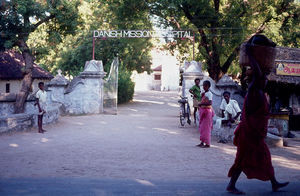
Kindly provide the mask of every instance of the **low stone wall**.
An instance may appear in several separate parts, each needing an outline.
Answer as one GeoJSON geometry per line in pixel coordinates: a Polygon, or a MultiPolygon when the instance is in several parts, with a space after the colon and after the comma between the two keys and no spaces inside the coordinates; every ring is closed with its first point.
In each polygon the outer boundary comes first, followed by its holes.
{"type": "MultiPolygon", "coordinates": [[[[60,115],[60,105],[58,104],[54,104],[52,105],[47,107],[47,112],[44,114],[43,119],[43,124],[48,124],[55,123],[57,122],[60,115]]],[[[38,111],[37,110],[33,113],[33,126],[37,126],[38,115],[38,111]]]]}
{"type": "MultiPolygon", "coordinates": [[[[26,114],[28,113],[14,114],[9,114],[0,117],[0,133],[8,132],[13,131],[23,131],[29,128],[38,126],[37,125],[38,117],[38,113],[36,113],[38,112],[34,113],[26,114]]],[[[60,115],[59,108],[57,107],[50,107],[52,108],[48,109],[46,114],[44,114],[43,120],[43,124],[48,124],[57,122],[60,115]]]]}
{"type": "Polygon", "coordinates": [[[267,133],[267,137],[265,139],[266,142],[269,147],[282,147],[284,146],[283,142],[283,138],[272,134],[271,133],[267,133]]]}
{"type": "Polygon", "coordinates": [[[212,133],[212,135],[217,137],[219,141],[220,140],[223,140],[225,142],[232,142],[234,137],[234,132],[237,126],[238,125],[234,125],[231,127],[227,126],[223,126],[219,129],[217,128],[213,128],[211,135],[212,133]]]}
{"type": "Polygon", "coordinates": [[[278,135],[280,135],[284,137],[287,137],[288,135],[289,129],[288,124],[288,122],[289,124],[288,119],[282,119],[274,118],[270,118],[269,121],[269,127],[273,128],[271,129],[271,133],[278,135]]]}
{"type": "MultiPolygon", "coordinates": [[[[0,116],[6,116],[12,114],[14,114],[14,107],[16,100],[16,94],[14,93],[0,93],[0,116]]],[[[37,110],[37,106],[34,106],[36,100],[33,94],[30,94],[27,99],[25,103],[25,106],[24,113],[30,114],[35,112],[37,110]]],[[[46,101],[49,102],[49,100],[46,101]]]]}
{"type": "MultiPolygon", "coordinates": [[[[223,143],[231,142],[232,144],[234,137],[234,132],[237,126],[238,125],[233,125],[232,127],[226,126],[222,126],[219,130],[218,128],[214,128],[211,133],[212,135],[217,137],[219,142],[225,142],[223,143]]],[[[283,138],[270,133],[267,133],[267,135],[265,139],[266,142],[269,147],[283,147],[283,138]]]]}
{"type": "MultiPolygon", "coordinates": [[[[97,61],[93,60],[91,61],[87,61],[83,72],[82,72],[70,82],[61,74],[61,71],[58,72],[58,75],[46,84],[47,98],[47,105],[46,112],[43,119],[43,124],[47,124],[56,122],[61,114],[72,115],[95,114],[103,113],[103,97],[104,93],[103,91],[104,81],[103,79],[106,74],[103,69],[102,61],[97,61]]],[[[0,102],[1,130],[0,132],[4,132],[12,130],[23,130],[29,127],[37,126],[38,112],[38,108],[35,104],[35,94],[31,94],[26,100],[24,114],[14,114],[16,98],[16,94],[10,93],[0,94],[0,102]]],[[[118,69],[117,59],[112,62],[117,64],[114,64],[114,69],[119,70],[118,69]]],[[[117,71],[114,80],[112,82],[117,83],[117,71]]],[[[116,91],[117,93],[117,86],[116,91]]]]}
{"type": "MultiPolygon", "coordinates": [[[[15,102],[0,102],[0,115],[3,116],[7,116],[13,114],[14,114],[14,108],[15,102]]],[[[37,107],[35,106],[34,105],[35,102],[30,100],[27,100],[25,104],[25,108],[24,113],[31,114],[35,114],[33,113],[37,112],[37,107]]]]}
{"type": "MultiPolygon", "coordinates": [[[[32,127],[37,126],[37,122],[38,110],[37,106],[35,106],[35,100],[33,96],[29,96],[25,103],[25,112],[20,114],[14,114],[14,107],[16,99],[16,94],[2,94],[0,97],[0,133],[8,132],[13,131],[22,131],[32,127]]],[[[47,106],[47,112],[43,118],[43,124],[55,123],[58,119],[60,115],[60,110],[61,104],[52,103],[47,106]]]]}
{"type": "Polygon", "coordinates": [[[27,114],[24,113],[20,114],[12,114],[5,116],[1,116],[0,119],[0,133],[3,133],[13,131],[23,131],[33,126],[34,122],[33,121],[33,114],[27,114]]]}

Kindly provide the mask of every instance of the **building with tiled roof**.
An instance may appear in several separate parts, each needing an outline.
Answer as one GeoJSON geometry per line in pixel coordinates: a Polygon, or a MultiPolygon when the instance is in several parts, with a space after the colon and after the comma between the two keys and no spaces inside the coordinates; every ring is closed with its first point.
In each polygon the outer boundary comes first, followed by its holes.
{"type": "MultiPolygon", "coordinates": [[[[18,52],[13,50],[7,50],[9,51],[0,52],[0,93],[17,93],[20,89],[21,82],[23,78],[22,69],[26,68],[25,67],[25,62],[22,55],[18,52]]],[[[37,91],[37,84],[42,81],[44,82],[48,82],[49,81],[53,78],[52,74],[47,71],[36,64],[34,64],[33,67],[32,75],[34,80],[33,83],[33,91],[37,91]]]]}

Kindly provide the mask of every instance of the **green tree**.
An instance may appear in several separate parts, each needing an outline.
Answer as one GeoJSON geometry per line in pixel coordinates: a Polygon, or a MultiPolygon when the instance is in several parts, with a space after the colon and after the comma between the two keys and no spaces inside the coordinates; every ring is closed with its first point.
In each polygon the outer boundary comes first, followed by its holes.
{"type": "Polygon", "coordinates": [[[55,0],[1,0],[0,17],[0,31],[1,29],[0,38],[0,50],[4,50],[16,47],[20,50],[25,61],[25,68],[23,71],[24,76],[20,91],[17,96],[15,111],[16,113],[20,113],[24,112],[24,103],[30,91],[33,80],[32,77],[32,72],[34,59],[34,55],[27,43],[30,34],[39,28],[44,28],[47,39],[53,43],[61,41],[61,36],[69,34],[74,34],[79,21],[77,8],[79,4],[79,1],[55,0]]]}
{"type": "Polygon", "coordinates": [[[134,83],[131,79],[131,72],[128,71],[123,69],[121,69],[119,70],[118,85],[118,104],[125,103],[131,101],[133,98],[134,92],[134,88],[135,84],[134,83]]]}
{"type": "MultiPolygon", "coordinates": [[[[149,19],[149,10],[148,6],[145,2],[130,0],[121,1],[117,0],[108,1],[104,0],[84,0],[78,8],[82,23],[75,35],[68,36],[59,44],[54,44],[44,39],[42,35],[46,33],[43,28],[38,29],[35,35],[30,37],[30,44],[36,51],[38,62],[43,65],[52,72],[61,69],[66,76],[74,76],[83,70],[84,65],[86,61],[91,60],[92,56],[92,42],[93,30],[106,30],[129,29],[151,29],[152,25],[149,19]],[[35,37],[41,37],[38,41],[35,37]]],[[[117,53],[120,60],[120,66],[129,71],[136,70],[139,72],[150,71],[151,57],[149,52],[152,46],[150,39],[126,39],[113,38],[109,39],[96,39],[95,55],[95,59],[102,60],[104,65],[104,69],[108,71],[112,60],[117,53]]]]}
{"type": "MultiPolygon", "coordinates": [[[[160,0],[149,0],[147,1],[152,13],[160,18],[160,23],[165,26],[169,26],[178,29],[191,29],[197,33],[195,38],[198,48],[198,52],[197,59],[205,61],[210,77],[217,81],[226,73],[231,65],[236,59],[239,49],[240,44],[254,34],[264,33],[279,44],[297,47],[299,42],[299,4],[292,0],[199,0],[172,0],[168,1],[160,0]]],[[[186,40],[177,40],[177,47],[184,48],[182,52],[187,52],[190,42],[186,40]]],[[[170,48],[176,48],[173,43],[170,48]]]]}

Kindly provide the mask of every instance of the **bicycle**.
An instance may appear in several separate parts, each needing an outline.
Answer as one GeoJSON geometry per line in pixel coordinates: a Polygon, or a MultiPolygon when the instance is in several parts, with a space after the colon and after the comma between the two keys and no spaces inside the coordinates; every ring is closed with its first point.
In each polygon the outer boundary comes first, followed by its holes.
{"type": "Polygon", "coordinates": [[[178,103],[180,103],[180,122],[181,126],[184,126],[186,121],[189,124],[191,124],[190,115],[190,107],[188,102],[188,98],[186,97],[182,97],[182,95],[180,100],[178,100],[178,103]]]}

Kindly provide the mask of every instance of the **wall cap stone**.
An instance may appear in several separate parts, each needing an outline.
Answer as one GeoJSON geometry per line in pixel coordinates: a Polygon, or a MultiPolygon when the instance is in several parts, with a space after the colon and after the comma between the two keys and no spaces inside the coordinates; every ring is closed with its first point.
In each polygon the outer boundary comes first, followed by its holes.
{"type": "Polygon", "coordinates": [[[57,72],[59,73],[47,84],[48,87],[55,86],[66,86],[70,83],[69,82],[61,73],[63,72],[59,69],[57,72]]]}
{"type": "Polygon", "coordinates": [[[233,81],[231,77],[230,77],[226,74],[222,76],[222,77],[216,84],[217,87],[238,87],[238,84],[234,81],[233,81]]]}

